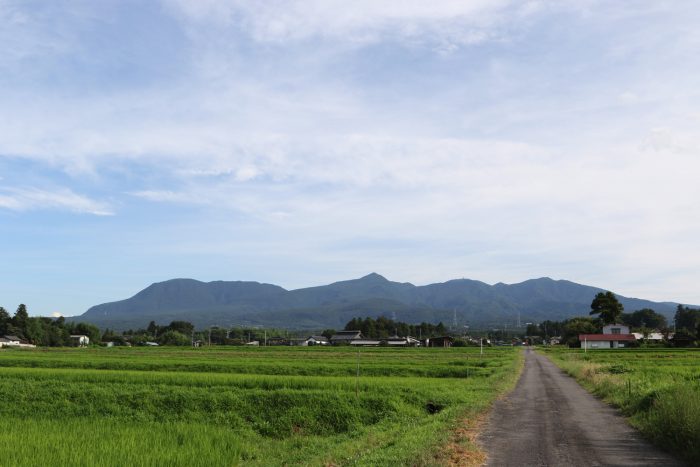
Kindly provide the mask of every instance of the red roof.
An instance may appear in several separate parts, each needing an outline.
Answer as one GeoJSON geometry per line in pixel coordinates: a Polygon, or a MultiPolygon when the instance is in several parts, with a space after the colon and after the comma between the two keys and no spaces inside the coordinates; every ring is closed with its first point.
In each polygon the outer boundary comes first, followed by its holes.
{"type": "Polygon", "coordinates": [[[630,334],[580,334],[579,337],[579,341],[635,341],[636,339],[634,335],[630,334]]]}

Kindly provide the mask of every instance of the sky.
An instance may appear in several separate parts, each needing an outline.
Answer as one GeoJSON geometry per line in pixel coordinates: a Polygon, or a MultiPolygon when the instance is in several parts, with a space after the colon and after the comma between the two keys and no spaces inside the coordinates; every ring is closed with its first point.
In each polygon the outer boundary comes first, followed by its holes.
{"type": "Polygon", "coordinates": [[[695,0],[650,1],[367,0],[245,1],[229,0],[134,0],[68,1],[0,0],[0,304],[12,312],[24,302],[32,315],[78,315],[95,304],[128,298],[152,283],[179,277],[203,280],[247,280],[274,283],[290,289],[356,278],[375,271],[392,280],[420,285],[460,278],[511,283],[546,276],[601,287],[625,296],[700,305],[700,8],[695,0]]]}

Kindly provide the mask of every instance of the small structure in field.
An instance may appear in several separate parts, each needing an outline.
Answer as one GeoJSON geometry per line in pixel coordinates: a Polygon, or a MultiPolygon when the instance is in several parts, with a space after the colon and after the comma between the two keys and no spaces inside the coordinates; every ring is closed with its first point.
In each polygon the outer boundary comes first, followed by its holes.
{"type": "Polygon", "coordinates": [[[454,341],[454,339],[450,336],[441,336],[439,337],[433,337],[425,339],[425,347],[451,347],[454,341]]]}
{"type": "Polygon", "coordinates": [[[89,345],[90,340],[88,336],[84,335],[70,335],[70,339],[72,344],[75,346],[81,347],[85,347],[89,345]]]}
{"type": "Polygon", "coordinates": [[[349,344],[354,340],[359,340],[364,338],[360,330],[348,330],[346,331],[338,331],[331,337],[330,342],[334,345],[345,345],[349,344]]]}

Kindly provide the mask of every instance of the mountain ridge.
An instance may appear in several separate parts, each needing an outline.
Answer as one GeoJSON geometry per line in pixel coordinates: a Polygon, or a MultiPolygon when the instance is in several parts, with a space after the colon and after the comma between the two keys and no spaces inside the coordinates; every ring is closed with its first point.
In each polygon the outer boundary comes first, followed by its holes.
{"type": "MultiPolygon", "coordinates": [[[[588,314],[593,296],[605,289],[544,277],[513,284],[497,283],[492,285],[476,280],[463,278],[419,286],[406,282],[394,282],[374,272],[359,278],[334,282],[330,284],[289,290],[277,285],[252,281],[216,281],[206,282],[185,278],[172,279],[151,284],[128,299],[97,305],[73,319],[91,322],[101,327],[120,329],[143,327],[151,320],[161,323],[177,320],[188,320],[199,326],[259,326],[306,329],[339,328],[355,316],[390,316],[406,322],[437,322],[452,323],[456,317],[459,326],[515,325],[519,316],[521,323],[542,321],[546,319],[559,320],[588,314]]],[[[618,295],[627,312],[649,307],[670,318],[678,304],[674,302],[657,302],[618,295]]]]}

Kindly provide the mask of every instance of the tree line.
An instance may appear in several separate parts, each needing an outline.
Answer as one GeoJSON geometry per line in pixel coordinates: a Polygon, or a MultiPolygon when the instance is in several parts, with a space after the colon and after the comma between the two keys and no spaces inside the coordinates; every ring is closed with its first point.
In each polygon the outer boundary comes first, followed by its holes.
{"type": "Polygon", "coordinates": [[[73,344],[69,335],[87,335],[92,342],[99,342],[101,338],[100,328],[91,324],[68,322],[62,317],[55,318],[43,317],[29,317],[26,305],[20,304],[12,317],[5,308],[0,307],[0,336],[10,335],[38,346],[68,346],[73,344]]]}
{"type": "Polygon", "coordinates": [[[365,337],[378,339],[387,338],[395,335],[403,337],[407,336],[418,337],[428,337],[443,336],[447,334],[447,330],[442,322],[435,324],[423,322],[419,324],[411,324],[393,320],[382,316],[375,319],[369,317],[363,318],[354,318],[345,325],[344,330],[360,330],[365,337]]]}

